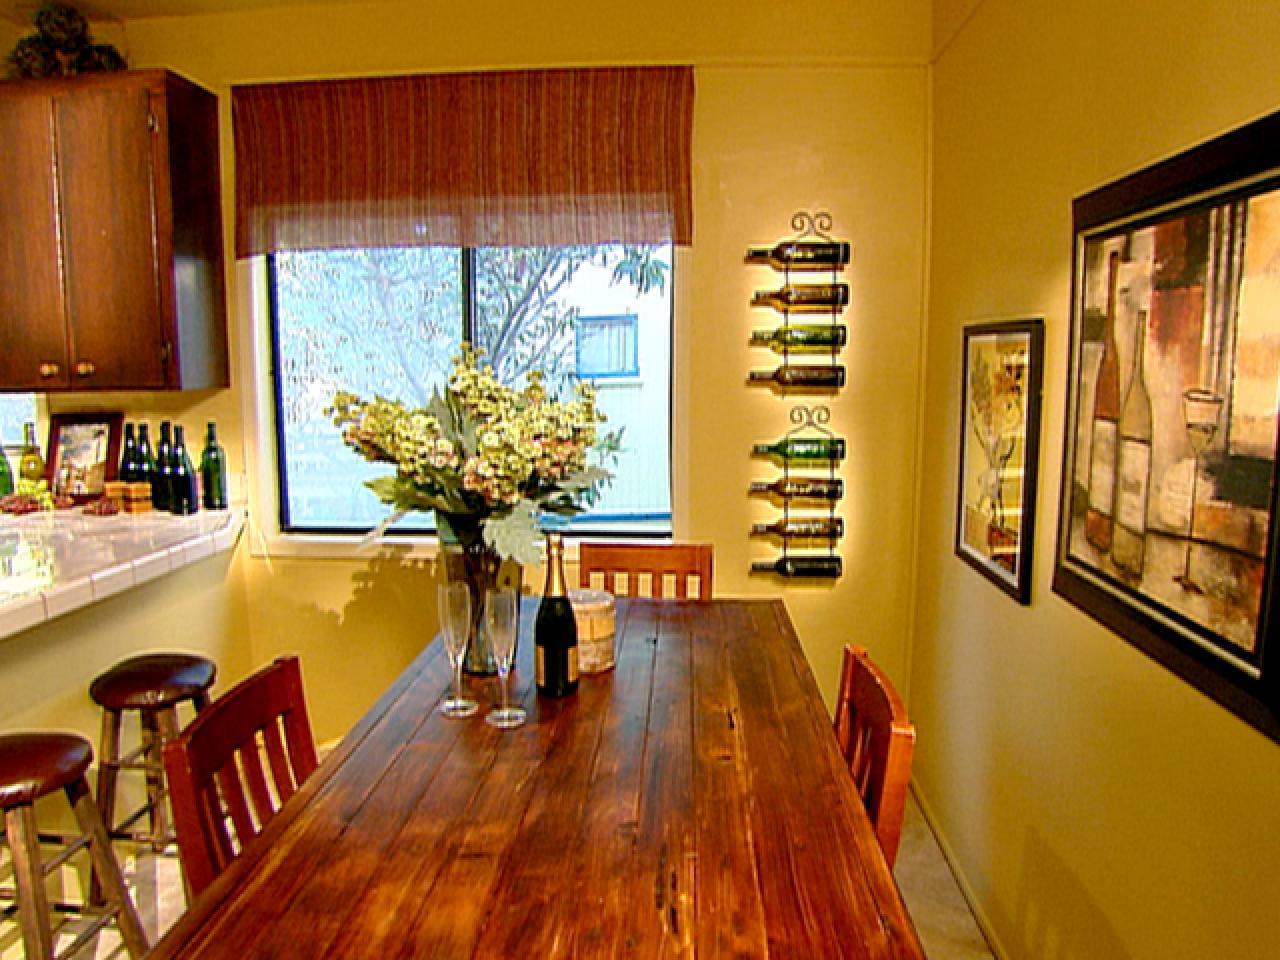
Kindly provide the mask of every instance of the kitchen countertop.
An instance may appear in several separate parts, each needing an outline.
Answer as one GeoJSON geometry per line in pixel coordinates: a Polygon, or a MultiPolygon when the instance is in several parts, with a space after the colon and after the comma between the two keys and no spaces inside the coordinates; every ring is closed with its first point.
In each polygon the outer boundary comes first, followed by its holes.
{"type": "Polygon", "coordinates": [[[247,514],[241,506],[227,510],[205,511],[184,518],[161,512],[105,517],[87,516],[79,508],[0,517],[0,637],[6,637],[234,547],[243,528],[247,514]]]}

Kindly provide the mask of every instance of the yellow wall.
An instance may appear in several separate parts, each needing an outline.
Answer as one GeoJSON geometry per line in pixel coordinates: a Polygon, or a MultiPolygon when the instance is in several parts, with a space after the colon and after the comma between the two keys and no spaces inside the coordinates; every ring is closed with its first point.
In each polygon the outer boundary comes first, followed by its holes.
{"type": "Polygon", "coordinates": [[[922,446],[917,628],[912,651],[912,709],[920,731],[915,780],[1006,956],[1022,958],[1265,958],[1280,950],[1280,806],[1280,748],[1050,592],[1065,403],[1072,197],[1270,111],[1280,104],[1274,49],[1280,37],[1280,5],[1153,0],[1120,4],[1103,0],[986,0],[964,21],[958,1],[939,4],[960,28],[935,64],[930,298],[922,446]],[[985,318],[1036,314],[1046,317],[1046,374],[1033,604],[1019,608],[952,555],[962,325],[985,318]]]}
{"type": "MultiPolygon", "coordinates": [[[[745,247],[787,236],[793,211],[827,209],[835,216],[836,231],[854,241],[849,386],[833,403],[833,425],[849,437],[847,575],[834,586],[788,588],[787,599],[820,681],[829,694],[836,683],[840,645],[852,638],[865,642],[904,684],[923,288],[927,103],[928,7],[926,0],[796,4],[659,2],[622,6],[566,0],[524,7],[490,1],[465,6],[398,4],[269,10],[191,18],[130,21],[115,42],[128,51],[134,66],[169,66],[223,95],[224,178],[228,224],[232,191],[228,91],[232,83],[283,78],[566,64],[688,62],[696,64],[695,173],[695,245],[680,264],[675,414],[678,536],[715,542],[719,592],[777,593],[781,584],[745,575],[750,559],[772,556],[772,547],[747,541],[750,522],[772,518],[766,505],[746,498],[748,480],[772,475],[772,468],[749,459],[749,447],[786,431],[789,403],[745,385],[746,372],[776,359],[746,346],[748,331],[775,318],[746,306],[752,289],[778,283],[772,272],[742,264],[745,247]]],[[[300,650],[319,737],[335,737],[358,717],[436,630],[422,561],[354,561],[244,557],[251,660],[256,664],[286,650],[300,650]]],[[[242,290],[235,296],[233,389],[204,395],[165,397],[130,395],[59,400],[54,407],[95,403],[195,423],[216,416],[235,472],[243,469],[245,440],[266,427],[244,421],[243,351],[252,323],[242,290]]]]}

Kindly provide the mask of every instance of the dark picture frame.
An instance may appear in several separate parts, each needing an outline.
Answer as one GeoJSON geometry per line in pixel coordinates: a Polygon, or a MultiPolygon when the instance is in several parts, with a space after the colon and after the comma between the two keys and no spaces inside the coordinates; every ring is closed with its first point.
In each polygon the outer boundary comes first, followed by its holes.
{"type": "Polygon", "coordinates": [[[123,418],[123,413],[64,413],[51,415],[46,465],[46,481],[53,494],[69,496],[75,503],[85,503],[101,497],[106,483],[115,479],[119,458],[123,418]]]}
{"type": "Polygon", "coordinates": [[[1035,505],[1038,470],[1043,358],[1043,318],[1030,318],[968,325],[963,331],[962,406],[955,553],[1021,604],[1030,604],[1035,505]]]}
{"type": "Polygon", "coordinates": [[[1077,198],[1073,203],[1072,309],[1061,495],[1053,590],[1265,734],[1280,742],[1280,644],[1277,638],[1277,465],[1280,369],[1280,117],[1276,113],[1077,198]]]}

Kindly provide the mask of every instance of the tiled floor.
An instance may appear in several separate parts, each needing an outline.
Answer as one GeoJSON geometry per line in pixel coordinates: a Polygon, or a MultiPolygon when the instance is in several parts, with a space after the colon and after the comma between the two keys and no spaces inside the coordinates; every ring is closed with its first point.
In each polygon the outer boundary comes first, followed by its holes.
{"type": "MultiPolygon", "coordinates": [[[[894,872],[925,949],[929,960],[993,960],[992,954],[913,796],[908,801],[904,832],[894,872]]],[[[144,926],[153,941],[176,920],[186,906],[176,857],[155,855],[147,851],[132,857],[124,847],[119,852],[126,878],[134,895],[144,926]]],[[[80,955],[87,960],[123,960],[126,956],[112,927],[100,936],[96,950],[86,950],[80,955]]],[[[22,960],[23,951],[16,923],[0,924],[0,960],[22,960]]]]}
{"type": "Polygon", "coordinates": [[[929,960],[993,960],[993,955],[913,795],[909,794],[903,833],[895,866],[894,873],[929,960]]]}

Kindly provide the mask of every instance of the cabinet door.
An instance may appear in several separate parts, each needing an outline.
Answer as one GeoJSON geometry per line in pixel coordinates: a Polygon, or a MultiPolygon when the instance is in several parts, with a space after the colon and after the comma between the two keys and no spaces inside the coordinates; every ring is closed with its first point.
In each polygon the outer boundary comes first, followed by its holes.
{"type": "Polygon", "coordinates": [[[50,98],[42,96],[15,95],[0,98],[0,214],[0,385],[6,388],[37,390],[68,385],[67,337],[58,241],[57,218],[54,189],[54,145],[50,98]]]}
{"type": "Polygon", "coordinates": [[[131,84],[80,91],[54,99],[54,115],[58,160],[57,176],[62,220],[72,388],[164,387],[171,343],[160,308],[154,215],[153,131],[147,87],[131,84]]]}

